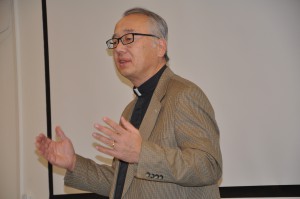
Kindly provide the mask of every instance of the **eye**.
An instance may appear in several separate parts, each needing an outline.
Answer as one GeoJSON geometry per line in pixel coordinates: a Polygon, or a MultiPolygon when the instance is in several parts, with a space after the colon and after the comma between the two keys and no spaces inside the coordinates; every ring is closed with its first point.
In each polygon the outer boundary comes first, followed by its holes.
{"type": "Polygon", "coordinates": [[[129,35],[125,35],[122,39],[122,41],[124,44],[128,44],[133,42],[133,36],[131,34],[127,34],[129,35]]]}
{"type": "Polygon", "coordinates": [[[128,42],[132,41],[132,38],[128,37],[127,38],[126,36],[125,41],[128,42]]]}
{"type": "Polygon", "coordinates": [[[113,39],[109,40],[109,45],[117,46],[116,45],[118,44],[118,40],[116,39],[113,39]]]}

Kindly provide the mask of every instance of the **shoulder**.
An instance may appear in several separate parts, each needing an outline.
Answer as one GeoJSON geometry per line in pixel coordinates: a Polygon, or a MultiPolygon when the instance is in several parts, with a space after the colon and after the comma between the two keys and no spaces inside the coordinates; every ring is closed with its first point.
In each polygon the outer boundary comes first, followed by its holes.
{"type": "Polygon", "coordinates": [[[199,108],[211,115],[214,116],[214,111],[212,106],[208,98],[202,89],[197,85],[191,81],[184,78],[178,75],[174,74],[170,79],[167,87],[166,98],[173,101],[174,100],[177,107],[177,108],[182,107],[186,108],[191,109],[199,108]]]}
{"type": "Polygon", "coordinates": [[[167,92],[172,92],[177,93],[177,96],[184,95],[199,95],[203,97],[206,97],[202,89],[197,85],[193,82],[182,77],[178,75],[174,74],[170,79],[168,86],[167,92]]]}
{"type": "Polygon", "coordinates": [[[176,74],[168,67],[167,67],[161,77],[157,87],[163,92],[165,91],[169,91],[169,89],[181,91],[180,90],[190,89],[194,88],[193,89],[201,90],[196,84],[176,74]]]}

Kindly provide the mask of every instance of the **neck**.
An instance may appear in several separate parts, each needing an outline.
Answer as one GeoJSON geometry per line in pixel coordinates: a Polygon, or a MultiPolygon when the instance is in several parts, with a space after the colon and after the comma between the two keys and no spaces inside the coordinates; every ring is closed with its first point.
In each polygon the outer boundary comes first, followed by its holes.
{"type": "Polygon", "coordinates": [[[153,69],[153,70],[141,79],[137,80],[131,80],[132,84],[136,87],[138,87],[144,83],[153,76],[165,65],[166,65],[166,61],[164,59],[164,61],[160,63],[154,68],[153,69]]]}

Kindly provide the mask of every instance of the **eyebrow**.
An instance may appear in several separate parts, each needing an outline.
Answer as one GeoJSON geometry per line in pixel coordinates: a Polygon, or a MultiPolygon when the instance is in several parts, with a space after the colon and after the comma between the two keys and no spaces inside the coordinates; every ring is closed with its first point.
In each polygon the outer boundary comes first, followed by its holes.
{"type": "MultiPolygon", "coordinates": [[[[126,29],[124,30],[125,34],[129,33],[133,33],[134,31],[134,29],[126,29]]],[[[114,34],[113,33],[112,38],[116,38],[117,34],[114,34]]]]}

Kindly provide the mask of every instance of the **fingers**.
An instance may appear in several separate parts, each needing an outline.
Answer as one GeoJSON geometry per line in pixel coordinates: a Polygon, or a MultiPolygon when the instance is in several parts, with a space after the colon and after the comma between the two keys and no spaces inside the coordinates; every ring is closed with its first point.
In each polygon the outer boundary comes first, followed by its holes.
{"type": "Polygon", "coordinates": [[[115,133],[120,134],[122,134],[126,132],[124,128],[117,123],[110,119],[111,118],[105,117],[104,116],[103,120],[106,124],[110,126],[115,132],[115,133]]]}
{"type": "Polygon", "coordinates": [[[62,140],[68,139],[67,138],[62,130],[60,126],[57,126],[55,129],[56,135],[62,140]]]}
{"type": "Polygon", "coordinates": [[[40,153],[43,153],[45,146],[47,143],[47,137],[43,134],[39,134],[36,138],[36,139],[35,143],[36,147],[40,153]]]}
{"type": "Polygon", "coordinates": [[[115,142],[117,142],[113,139],[111,139],[102,135],[98,133],[93,133],[93,135],[92,133],[93,137],[106,145],[112,147],[110,148],[114,148],[115,146],[115,142]]]}
{"type": "Polygon", "coordinates": [[[118,154],[120,153],[115,150],[107,147],[106,147],[98,145],[97,144],[96,148],[99,152],[112,156],[117,158],[121,158],[120,157],[118,154]]]}
{"type": "Polygon", "coordinates": [[[111,139],[102,135],[98,133],[93,133],[93,137],[101,142],[107,146],[101,145],[96,145],[95,148],[100,152],[111,156],[119,158],[118,157],[116,152],[117,148],[117,142],[113,139],[111,139]],[[110,147],[107,147],[108,146],[110,147]]]}
{"type": "Polygon", "coordinates": [[[113,140],[119,140],[120,135],[125,133],[125,130],[118,124],[112,120],[106,117],[102,119],[109,127],[104,126],[99,124],[95,124],[94,127],[99,131],[103,133],[109,137],[109,138],[106,137],[102,135],[95,133],[93,135],[95,138],[110,146],[112,145],[110,144],[112,141],[113,140]]]}
{"type": "Polygon", "coordinates": [[[106,135],[102,135],[98,133],[94,133],[92,134],[94,138],[106,145],[98,145],[97,144],[96,149],[101,152],[115,157],[116,156],[115,152],[116,148],[121,140],[121,136],[125,134],[126,132],[124,128],[114,121],[107,117],[104,117],[103,120],[108,126],[108,127],[99,124],[95,124],[94,127],[101,132],[105,134],[106,135]]]}
{"type": "MultiPolygon", "coordinates": [[[[94,127],[98,130],[108,136],[105,136],[95,132],[92,134],[94,138],[98,140],[104,144],[113,148],[115,144],[116,141],[114,140],[118,140],[117,135],[118,137],[118,134],[114,129],[118,128],[118,124],[115,123],[115,122],[108,118],[103,118],[103,121],[107,123],[112,129],[109,128],[101,125],[99,124],[95,124],[94,127]]],[[[103,152],[104,149],[107,154],[107,151],[111,150],[111,148],[108,148],[104,146],[98,146],[100,145],[96,146],[96,147],[98,151],[103,152]]]]}
{"type": "Polygon", "coordinates": [[[37,147],[40,146],[41,141],[42,142],[44,136],[45,138],[45,135],[43,134],[39,134],[36,138],[35,143],[37,147]]]}
{"type": "Polygon", "coordinates": [[[39,134],[36,138],[36,143],[39,142],[44,141],[42,140],[46,138],[46,136],[45,135],[41,133],[42,134],[39,134]]]}
{"type": "Polygon", "coordinates": [[[99,133],[93,133],[93,137],[105,145],[97,145],[96,148],[98,151],[103,153],[114,157],[127,162],[134,163],[138,162],[141,146],[142,139],[138,129],[137,129],[129,122],[123,117],[120,118],[120,125],[109,118],[105,117],[104,116],[103,120],[107,125],[107,127],[99,124],[95,124],[96,129],[103,133],[102,135],[99,133]]]}
{"type": "Polygon", "coordinates": [[[120,125],[109,118],[104,116],[103,121],[110,127],[106,127],[99,124],[95,124],[94,127],[98,130],[106,135],[113,140],[119,140],[121,136],[130,133],[139,133],[139,131],[129,122],[122,116],[120,120],[120,125]]]}
{"type": "Polygon", "coordinates": [[[123,127],[124,128],[129,131],[132,132],[134,132],[136,128],[122,116],[120,120],[120,122],[123,127]]]}

